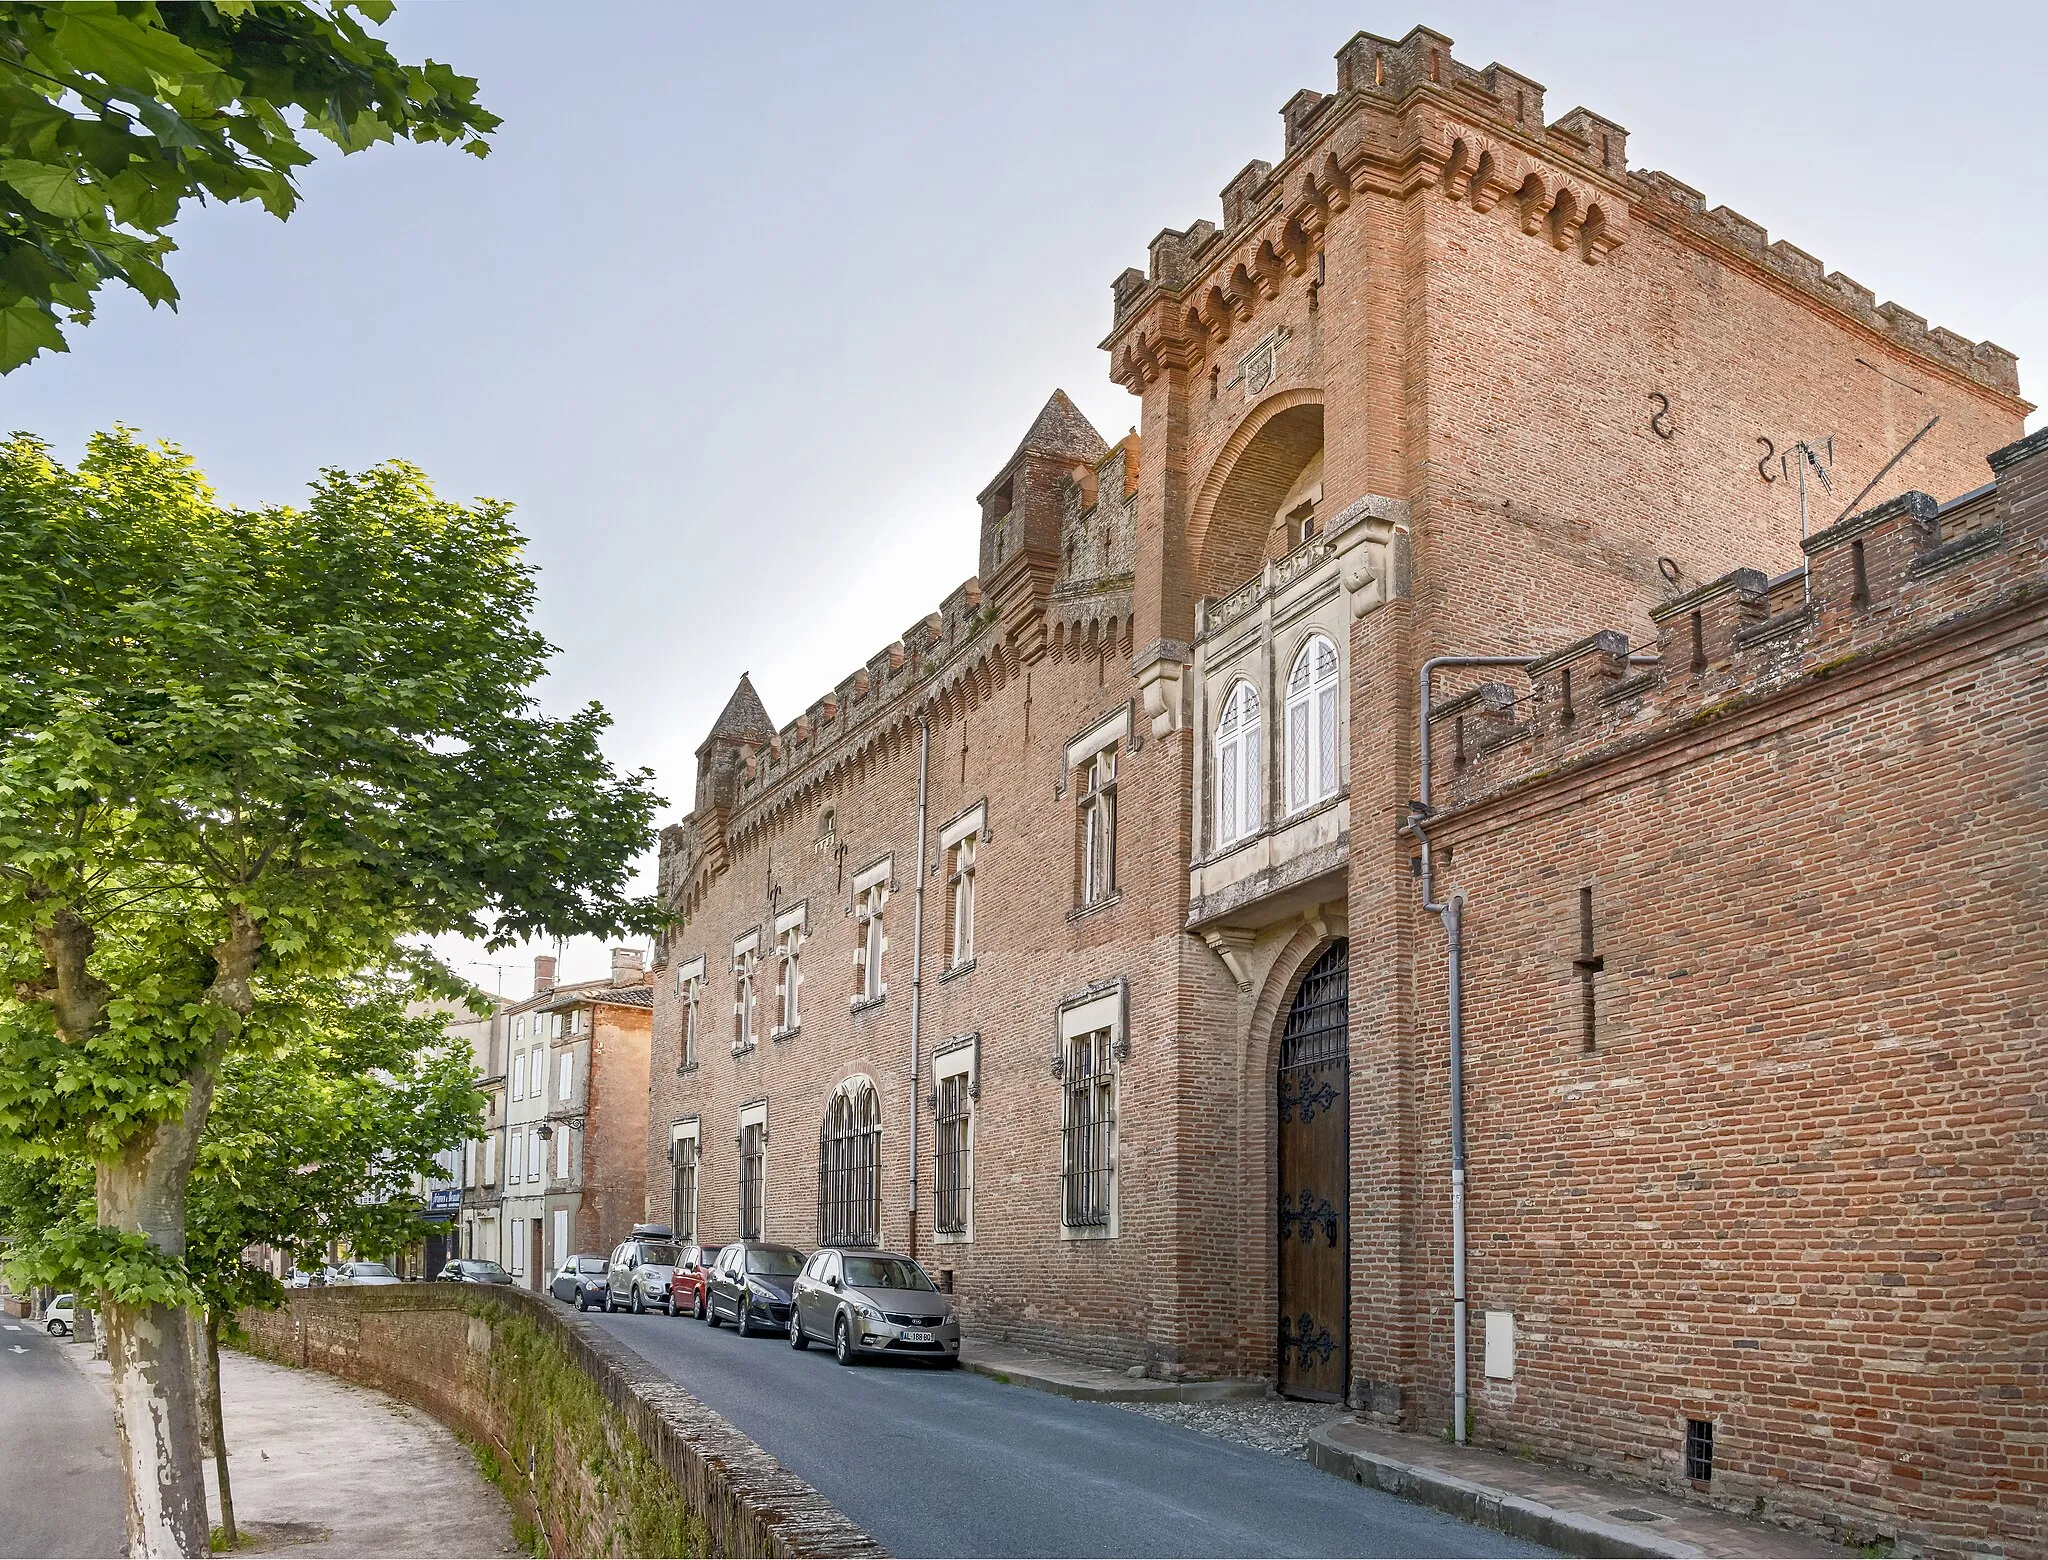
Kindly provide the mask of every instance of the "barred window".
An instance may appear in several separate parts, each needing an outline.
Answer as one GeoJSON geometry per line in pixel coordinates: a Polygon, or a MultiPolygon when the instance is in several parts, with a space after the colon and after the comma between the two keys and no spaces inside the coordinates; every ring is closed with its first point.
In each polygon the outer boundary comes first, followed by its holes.
{"type": "Polygon", "coordinates": [[[969,1226],[972,1190],[971,1109],[968,1072],[958,1071],[940,1080],[937,1089],[934,1229],[938,1234],[965,1234],[969,1226]]]}
{"type": "Polygon", "coordinates": [[[742,1125],[739,1136],[739,1235],[741,1239],[762,1239],[766,1121],[754,1121],[742,1125]]]}
{"type": "Polygon", "coordinates": [[[673,1198],[671,1226],[678,1241],[686,1242],[694,1241],[696,1232],[697,1180],[699,1164],[699,1138],[694,1134],[674,1140],[673,1198]]]}
{"type": "Polygon", "coordinates": [[[880,1207],[879,1164],[881,1131],[878,1102],[873,1088],[867,1079],[855,1079],[840,1088],[829,1106],[821,1128],[819,1170],[819,1245],[875,1246],[880,1240],[880,1207]]]}
{"type": "Polygon", "coordinates": [[[1080,800],[1082,839],[1081,903],[1085,906],[1101,903],[1115,894],[1117,815],[1116,797],[1117,751],[1113,744],[1092,756],[1083,767],[1080,800]]]}
{"type": "Polygon", "coordinates": [[[1339,719],[1338,656],[1332,640],[1317,634],[1305,643],[1295,659],[1287,684],[1286,709],[1287,801],[1289,812],[1301,810],[1336,793],[1339,782],[1339,719]]]}
{"type": "Polygon", "coordinates": [[[952,889],[952,931],[949,966],[957,968],[974,960],[975,871],[978,842],[976,835],[969,834],[954,845],[949,879],[952,889]]]}
{"type": "Polygon", "coordinates": [[[1111,1029],[1103,1028],[1071,1038],[1064,1061],[1063,1194],[1062,1224],[1069,1228],[1106,1228],[1111,1220],[1113,1200],[1114,1112],[1114,1066],[1111,1029]]]}

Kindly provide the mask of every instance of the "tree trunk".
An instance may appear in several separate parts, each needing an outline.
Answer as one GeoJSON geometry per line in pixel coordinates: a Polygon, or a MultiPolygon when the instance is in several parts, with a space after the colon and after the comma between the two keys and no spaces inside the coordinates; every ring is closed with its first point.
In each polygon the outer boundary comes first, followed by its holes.
{"type": "MultiPolygon", "coordinates": [[[[127,1485],[128,1552],[135,1557],[204,1556],[209,1552],[199,1418],[201,1384],[191,1310],[162,1304],[132,1305],[101,1296],[115,1401],[118,1439],[127,1485]]],[[[95,1166],[99,1224],[145,1234],[158,1249],[173,1257],[183,1254],[186,1191],[212,1089],[211,1071],[194,1078],[185,1115],[142,1132],[117,1158],[95,1166]]]]}
{"type": "Polygon", "coordinates": [[[220,1319],[217,1312],[209,1309],[205,1331],[208,1366],[210,1419],[217,1478],[217,1487],[222,1529],[226,1548],[232,1551],[239,1545],[232,1498],[220,1385],[219,1338],[220,1319]]]}

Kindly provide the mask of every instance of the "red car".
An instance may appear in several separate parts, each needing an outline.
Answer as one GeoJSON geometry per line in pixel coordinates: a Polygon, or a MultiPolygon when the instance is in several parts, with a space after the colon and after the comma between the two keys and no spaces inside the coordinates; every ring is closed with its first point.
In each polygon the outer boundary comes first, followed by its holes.
{"type": "Polygon", "coordinates": [[[722,1247],[684,1243],[680,1250],[681,1260],[674,1273],[671,1285],[671,1301],[674,1312],[680,1314],[686,1313],[699,1319],[704,1318],[709,1271],[716,1261],[722,1247]]]}

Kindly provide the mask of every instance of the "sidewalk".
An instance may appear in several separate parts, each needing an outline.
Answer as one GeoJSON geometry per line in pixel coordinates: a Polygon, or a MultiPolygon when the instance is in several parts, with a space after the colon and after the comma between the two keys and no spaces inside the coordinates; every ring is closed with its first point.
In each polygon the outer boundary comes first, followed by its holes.
{"type": "MultiPolygon", "coordinates": [[[[258,1552],[295,1556],[486,1556],[519,1554],[506,1501],[482,1476],[472,1455],[447,1428],[407,1404],[315,1371],[292,1370],[224,1349],[221,1356],[223,1406],[238,1527],[258,1552]]],[[[67,1357],[111,1397],[108,1365],[72,1345],[67,1357]]],[[[218,1504],[212,1457],[206,1465],[209,1524],[218,1526],[218,1504]]]]}
{"type": "Polygon", "coordinates": [[[1602,1557],[1835,1557],[1851,1553],[1793,1530],[1714,1511],[1669,1496],[1488,1450],[1453,1446],[1446,1440],[1384,1429],[1345,1417],[1337,1418],[1310,1434],[1308,1460],[1321,1469],[1572,1555],[1602,1557]]]}
{"type": "Polygon", "coordinates": [[[1076,1363],[1003,1345],[963,1339],[960,1360],[962,1368],[1012,1384],[1079,1400],[1117,1402],[1209,1402],[1233,1399],[1258,1399],[1268,1395],[1268,1385],[1260,1380],[1226,1379],[1175,1382],[1155,1380],[1110,1368],[1076,1363]]]}
{"type": "MultiPolygon", "coordinates": [[[[1672,1496],[1499,1453],[1365,1424],[1332,1407],[1329,1420],[1308,1433],[1307,1460],[1321,1470],[1572,1555],[1594,1557],[1838,1557],[1851,1553],[1787,1528],[1705,1509],[1672,1496]]],[[[1272,1402],[1268,1384],[1255,1378],[1169,1383],[1005,1346],[964,1340],[961,1366],[1002,1381],[1072,1398],[1132,1404],[1211,1403],[1226,1416],[1235,1408],[1250,1416],[1260,1401],[1272,1402]]],[[[1257,1438],[1206,1425],[1196,1428],[1259,1444],[1257,1438]]]]}

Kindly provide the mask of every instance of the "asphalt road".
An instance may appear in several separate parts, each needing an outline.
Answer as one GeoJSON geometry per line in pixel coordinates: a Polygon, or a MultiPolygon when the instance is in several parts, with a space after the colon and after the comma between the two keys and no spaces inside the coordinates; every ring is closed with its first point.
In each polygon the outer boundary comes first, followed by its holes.
{"type": "Polygon", "coordinates": [[[0,1557],[48,1556],[115,1557],[126,1554],[124,1519],[125,1495],[117,1452],[113,1407],[101,1390],[60,1354],[87,1346],[48,1337],[37,1322],[0,1317],[0,1557]]]}
{"type": "Polygon", "coordinates": [[[748,1338],[685,1318],[592,1313],[595,1320],[746,1433],[896,1555],[1035,1556],[1452,1556],[1541,1555],[1547,1551],[1317,1471],[1305,1463],[1201,1434],[1105,1404],[1077,1402],[968,1373],[896,1361],[841,1368],[822,1347],[798,1354],[779,1336],[748,1338]]]}

